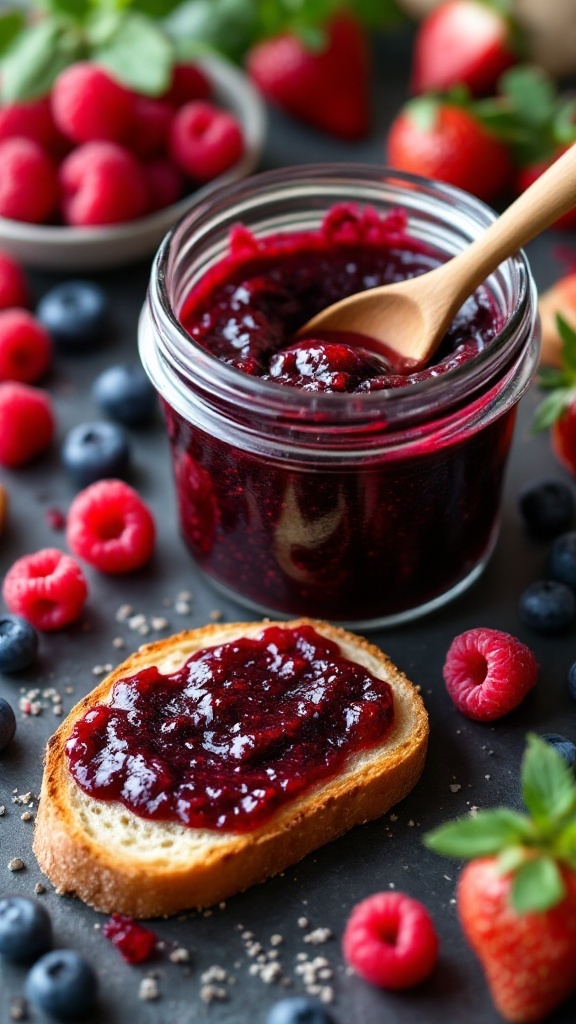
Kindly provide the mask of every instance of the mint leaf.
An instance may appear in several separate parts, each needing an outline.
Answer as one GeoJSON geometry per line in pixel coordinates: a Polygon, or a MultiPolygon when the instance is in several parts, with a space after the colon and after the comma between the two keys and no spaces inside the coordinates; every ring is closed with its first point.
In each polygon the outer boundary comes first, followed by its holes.
{"type": "Polygon", "coordinates": [[[42,19],[20,34],[3,58],[0,64],[1,96],[3,102],[7,103],[38,98],[48,93],[59,72],[78,56],[62,28],[51,19],[42,19]]]}
{"type": "Polygon", "coordinates": [[[549,829],[560,822],[562,818],[576,811],[576,782],[573,772],[552,746],[534,734],[529,734],[528,739],[528,746],[522,762],[522,787],[524,802],[537,823],[549,829]]]}
{"type": "Polygon", "coordinates": [[[199,53],[207,50],[221,53],[233,60],[240,61],[247,50],[260,35],[258,13],[254,5],[247,5],[236,0],[186,0],[162,23],[173,41],[179,58],[184,60],[193,58],[199,53]]]}
{"type": "Polygon", "coordinates": [[[557,388],[543,400],[537,408],[535,412],[532,424],[532,428],[533,432],[540,432],[551,427],[563,414],[574,396],[574,389],[566,386],[557,388]]]}
{"type": "Polygon", "coordinates": [[[23,12],[17,11],[7,11],[0,14],[0,56],[4,54],[24,28],[26,23],[23,12]]]}
{"type": "Polygon", "coordinates": [[[563,898],[565,894],[565,886],[558,865],[552,857],[542,855],[526,861],[514,875],[511,892],[511,902],[513,907],[518,913],[543,912],[558,904],[563,898]]]}
{"type": "Polygon", "coordinates": [[[135,12],[128,12],[122,19],[112,36],[106,41],[95,47],[92,54],[93,58],[106,67],[122,82],[139,93],[154,96],[160,95],[169,88],[175,54],[172,44],[165,32],[154,22],[142,14],[135,12]]]}
{"type": "Polygon", "coordinates": [[[561,339],[563,343],[562,350],[562,362],[565,369],[573,374],[576,381],[576,333],[559,312],[556,316],[556,324],[561,339]]]}
{"type": "Polygon", "coordinates": [[[467,858],[496,854],[508,846],[517,845],[530,837],[531,833],[529,823],[524,816],[506,808],[482,811],[473,816],[450,822],[427,834],[424,838],[424,842],[427,847],[438,853],[460,858],[467,858]]]}

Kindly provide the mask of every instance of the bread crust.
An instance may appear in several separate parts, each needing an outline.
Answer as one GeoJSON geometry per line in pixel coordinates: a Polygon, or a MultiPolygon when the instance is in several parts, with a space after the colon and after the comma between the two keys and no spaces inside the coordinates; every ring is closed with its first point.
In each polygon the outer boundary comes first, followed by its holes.
{"type": "MultiPolygon", "coordinates": [[[[379,817],[406,796],[418,780],[424,766],[429,728],[426,710],[416,689],[386,655],[362,638],[322,621],[300,619],[289,622],[260,622],[209,625],[146,645],[120,665],[74,707],[48,743],[33,848],[40,866],[58,892],[76,895],[95,909],[105,913],[120,912],[138,918],[168,915],[193,907],[207,907],[277,873],[356,825],[379,817]],[[116,680],[156,663],[163,672],[181,665],[193,652],[243,636],[254,636],[269,624],[292,628],[306,623],[339,644],[345,654],[389,681],[394,693],[395,723],[382,745],[349,757],[343,770],[281,807],[265,824],[246,834],[199,831],[170,823],[152,822],[147,825],[158,839],[164,833],[166,850],[161,857],[109,842],[106,834],[97,835],[82,812],[82,805],[97,811],[96,804],[111,805],[84,795],[69,773],[65,745],[75,724],[93,704],[105,703],[116,680]],[[188,854],[186,845],[198,841],[188,854]]],[[[141,829],[143,820],[115,802],[121,820],[141,829]]]]}

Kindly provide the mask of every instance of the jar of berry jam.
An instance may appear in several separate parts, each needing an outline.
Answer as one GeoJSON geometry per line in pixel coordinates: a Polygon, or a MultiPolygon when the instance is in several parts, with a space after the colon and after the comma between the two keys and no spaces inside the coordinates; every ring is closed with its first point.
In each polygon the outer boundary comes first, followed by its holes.
{"type": "Polygon", "coordinates": [[[360,289],[421,273],[462,250],[489,225],[496,215],[476,199],[447,185],[364,165],[320,165],[272,171],[214,193],[197,204],[164,240],[155,260],[139,333],[142,363],[162,398],[172,450],[181,530],[195,561],[215,583],[249,607],[278,615],[312,615],[360,627],[392,624],[415,617],[456,596],[480,574],[496,542],[502,484],[517,404],[535,372],[539,340],[536,295],[526,258],[521,252],[504,263],[462,308],[430,367],[409,376],[398,374],[364,339],[335,334],[295,342],[294,333],[319,309],[360,289]]]}

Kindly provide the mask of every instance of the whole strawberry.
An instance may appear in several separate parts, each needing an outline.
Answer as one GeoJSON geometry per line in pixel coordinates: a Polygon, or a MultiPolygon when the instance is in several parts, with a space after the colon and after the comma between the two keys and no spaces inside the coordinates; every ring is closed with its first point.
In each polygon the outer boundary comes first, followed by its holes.
{"type": "Polygon", "coordinates": [[[542,341],[541,362],[547,365],[562,368],[562,351],[563,343],[558,330],[558,315],[572,327],[576,330],[576,268],[552,285],[549,289],[540,294],[538,306],[542,330],[542,341]]]}
{"type": "Polygon", "coordinates": [[[408,103],[392,123],[387,144],[387,162],[391,167],[446,182],[459,187],[486,201],[491,201],[506,190],[512,178],[513,166],[507,145],[489,132],[471,110],[450,100],[422,97],[408,103]]]}
{"type": "Polygon", "coordinates": [[[327,24],[325,45],[318,51],[312,51],[295,35],[285,33],[262,42],[253,47],[247,58],[247,69],[250,76],[267,99],[288,113],[334,136],[345,139],[357,139],[366,135],[369,125],[370,56],[366,34],[360,22],[349,12],[340,12],[327,24]]]}
{"type": "Polygon", "coordinates": [[[561,314],[556,314],[556,325],[561,344],[560,353],[560,368],[545,366],[541,367],[538,380],[539,387],[550,392],[537,409],[534,420],[534,429],[538,431],[551,427],[551,443],[553,452],[562,465],[571,473],[576,476],[576,331],[564,318],[561,314]]]}
{"type": "Polygon", "coordinates": [[[553,746],[536,736],[529,736],[522,767],[523,796],[528,816],[506,808],[482,811],[473,816],[444,825],[424,838],[427,846],[437,852],[472,860],[461,873],[457,889],[457,908],[464,934],[480,960],[495,1004],[502,1017],[513,1024],[534,1024],[545,1019],[576,987],[576,789],[574,773],[553,746]]]}
{"type": "Polygon", "coordinates": [[[446,91],[460,84],[466,85],[475,96],[491,94],[500,75],[516,61],[514,31],[510,19],[503,13],[502,4],[483,0],[448,0],[434,9],[421,23],[414,45],[411,88],[413,92],[446,91]]]}

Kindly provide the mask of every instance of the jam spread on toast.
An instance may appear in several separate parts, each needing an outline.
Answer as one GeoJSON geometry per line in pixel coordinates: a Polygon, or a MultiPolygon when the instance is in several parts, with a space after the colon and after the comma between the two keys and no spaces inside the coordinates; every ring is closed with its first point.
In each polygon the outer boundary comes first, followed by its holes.
{"type": "Polygon", "coordinates": [[[248,832],[263,824],[283,804],[338,773],[348,756],[383,742],[394,721],[393,697],[390,685],[343,655],[337,643],[320,635],[312,626],[304,624],[296,628],[266,627],[254,638],[244,637],[196,652],[177,671],[164,675],[153,665],[114,683],[109,703],[92,707],[76,724],[67,745],[70,772],[80,787],[95,799],[119,801],[142,818],[177,822],[189,827],[248,832]]]}

